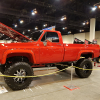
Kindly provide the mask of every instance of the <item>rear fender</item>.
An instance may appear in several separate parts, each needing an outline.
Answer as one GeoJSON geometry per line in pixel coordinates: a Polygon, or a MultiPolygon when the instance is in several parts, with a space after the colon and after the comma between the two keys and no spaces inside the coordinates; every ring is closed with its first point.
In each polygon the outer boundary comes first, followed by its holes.
{"type": "Polygon", "coordinates": [[[92,54],[92,58],[93,58],[94,52],[91,50],[83,50],[79,52],[77,57],[76,60],[79,60],[82,54],[87,54],[91,53],[92,54]]]}
{"type": "Polygon", "coordinates": [[[34,53],[33,54],[32,50],[28,50],[20,49],[17,50],[16,48],[16,50],[12,49],[10,50],[6,50],[3,55],[3,57],[1,63],[1,64],[5,64],[6,62],[7,57],[10,56],[12,57],[17,55],[14,54],[21,54],[19,55],[24,54],[28,54],[30,56],[26,58],[29,58],[32,63],[34,63],[32,62],[36,63],[36,61],[34,53]]]}

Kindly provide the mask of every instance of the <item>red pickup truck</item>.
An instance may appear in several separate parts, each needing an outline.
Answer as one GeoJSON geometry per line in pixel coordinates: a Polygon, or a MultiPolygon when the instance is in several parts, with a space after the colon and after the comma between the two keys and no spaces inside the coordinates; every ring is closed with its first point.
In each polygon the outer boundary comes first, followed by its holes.
{"type": "MultiPolygon", "coordinates": [[[[54,63],[58,64],[69,65],[69,62],[74,62],[74,66],[75,65],[80,68],[87,69],[91,69],[91,70],[84,70],[76,68],[75,69],[76,73],[79,77],[84,78],[88,77],[91,73],[92,72],[92,64],[90,60],[87,58],[96,58],[100,56],[100,49],[99,45],[95,44],[67,44],[63,43],[62,37],[60,32],[59,31],[55,31],[45,30],[38,31],[31,33],[32,35],[32,40],[31,40],[25,36],[20,33],[1,23],[0,24],[0,32],[8,36],[13,39],[15,39],[16,40],[10,43],[0,43],[0,64],[1,64],[0,68],[2,73],[6,75],[17,76],[34,76],[32,66],[34,66],[42,64],[54,64],[54,63]],[[18,42],[15,42],[16,41],[18,42]]],[[[14,78],[4,77],[5,81],[9,87],[13,89],[14,90],[18,90],[26,88],[31,83],[32,79],[33,78],[22,78],[16,77],[14,78]]],[[[66,67],[60,65],[56,65],[58,69],[62,69],[66,67]]]]}

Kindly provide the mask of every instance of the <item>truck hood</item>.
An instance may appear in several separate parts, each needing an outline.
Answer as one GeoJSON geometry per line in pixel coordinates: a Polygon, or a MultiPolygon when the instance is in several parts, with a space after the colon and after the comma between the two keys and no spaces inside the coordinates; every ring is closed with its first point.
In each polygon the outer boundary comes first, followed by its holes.
{"type": "Polygon", "coordinates": [[[16,41],[20,42],[23,41],[33,41],[31,40],[25,36],[11,28],[5,25],[0,22],[0,31],[3,35],[4,34],[9,37],[15,40],[16,41]]]}

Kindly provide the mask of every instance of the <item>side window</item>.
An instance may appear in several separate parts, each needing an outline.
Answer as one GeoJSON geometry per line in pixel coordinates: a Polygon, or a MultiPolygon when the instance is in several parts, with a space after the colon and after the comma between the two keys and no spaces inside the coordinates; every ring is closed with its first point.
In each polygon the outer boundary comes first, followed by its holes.
{"type": "Polygon", "coordinates": [[[48,40],[52,40],[52,42],[59,42],[59,38],[57,33],[55,32],[49,32],[45,33],[45,34],[42,39],[41,41],[48,40]]]}

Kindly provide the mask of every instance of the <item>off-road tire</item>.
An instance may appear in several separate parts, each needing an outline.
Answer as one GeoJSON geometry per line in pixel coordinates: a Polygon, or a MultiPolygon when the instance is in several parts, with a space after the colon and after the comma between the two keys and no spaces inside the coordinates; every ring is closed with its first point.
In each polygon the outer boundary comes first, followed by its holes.
{"type": "Polygon", "coordinates": [[[78,68],[75,68],[75,71],[77,75],[81,78],[86,78],[90,76],[91,75],[93,66],[91,61],[88,59],[83,59],[85,60],[81,60],[78,64],[77,62],[77,66],[78,68]],[[84,69],[89,69],[91,70],[82,70],[84,69]],[[77,69],[79,68],[83,68],[81,69],[77,69]],[[86,68],[84,68],[84,67],[85,67],[86,68]]]}
{"type": "MultiPolygon", "coordinates": [[[[34,75],[33,70],[29,64],[24,62],[19,62],[15,63],[7,69],[6,70],[4,73],[5,75],[9,75],[14,76],[14,74],[17,70],[22,69],[24,69],[26,71],[27,75],[25,76],[33,76],[34,75]]],[[[15,82],[13,77],[4,77],[4,79],[7,85],[13,90],[19,90],[24,89],[29,86],[33,78],[25,78],[25,79],[24,83],[20,83],[20,84],[16,82],[15,82]]]]}

